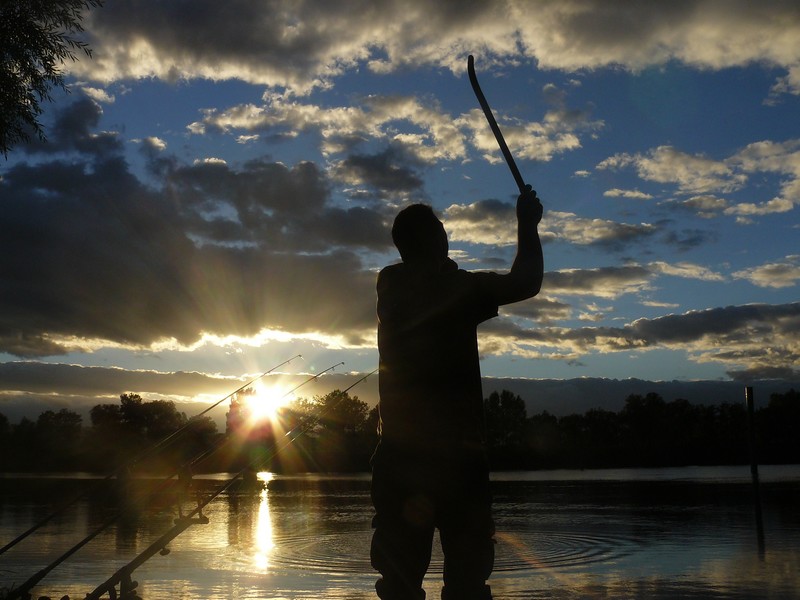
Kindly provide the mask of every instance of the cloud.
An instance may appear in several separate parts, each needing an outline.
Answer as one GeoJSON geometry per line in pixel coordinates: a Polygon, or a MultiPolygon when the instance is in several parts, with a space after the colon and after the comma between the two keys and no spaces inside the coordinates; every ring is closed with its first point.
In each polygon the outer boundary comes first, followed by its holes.
{"type": "Polygon", "coordinates": [[[743,174],[736,173],[733,168],[723,162],[700,156],[687,154],[669,146],[660,146],[644,154],[618,154],[603,161],[597,165],[597,169],[616,169],[632,165],[643,180],[661,183],[672,183],[677,185],[680,194],[705,194],[714,191],[730,192],[740,189],[747,179],[743,174]]]}
{"type": "Polygon", "coordinates": [[[657,226],[646,223],[633,224],[616,222],[606,219],[579,217],[573,213],[553,211],[548,211],[543,221],[544,229],[542,233],[543,239],[556,239],[570,243],[581,245],[600,245],[619,250],[629,244],[641,242],[653,236],[658,230],[657,226]]]}
{"type": "Polygon", "coordinates": [[[131,2],[122,0],[91,12],[86,26],[95,58],[70,65],[78,76],[97,82],[152,77],[170,81],[192,78],[232,79],[285,88],[301,94],[328,85],[346,70],[364,67],[383,74],[410,64],[435,66],[462,72],[468,50],[475,49],[491,67],[499,68],[516,59],[520,50],[542,68],[574,71],[617,65],[633,71],[675,60],[698,68],[717,69],[761,63],[778,66],[787,72],[773,86],[771,99],[782,93],[800,93],[800,52],[795,41],[800,34],[800,15],[795,4],[775,1],[718,3],[705,0],[670,3],[609,3],[602,0],[566,0],[549,4],[510,0],[489,2],[430,2],[386,0],[367,3],[319,0],[291,6],[233,0],[224,3],[208,0],[131,2]]]}
{"type": "Polygon", "coordinates": [[[315,336],[322,342],[335,337],[350,345],[374,344],[374,274],[358,256],[363,250],[382,251],[391,247],[388,217],[383,212],[359,206],[338,207],[330,200],[328,176],[310,162],[289,166],[257,159],[236,167],[211,159],[188,165],[165,153],[157,137],[142,140],[149,176],[147,184],[132,172],[121,154],[122,143],[117,134],[93,135],[99,107],[84,98],[58,113],[52,147],[28,146],[28,152],[63,153],[54,159],[11,165],[0,181],[0,252],[5,257],[0,272],[5,288],[0,300],[0,351],[26,357],[54,355],[72,351],[92,351],[104,345],[144,348],[169,340],[188,347],[207,334],[253,336],[265,328],[315,336]]]}
{"type": "MultiPolygon", "coordinates": [[[[444,113],[435,99],[396,95],[375,95],[351,99],[352,105],[329,107],[300,101],[281,94],[268,92],[264,96],[264,105],[242,104],[222,110],[204,109],[202,118],[186,126],[191,133],[201,135],[213,132],[262,132],[275,136],[295,137],[304,133],[314,133],[318,137],[321,151],[327,157],[351,151],[370,140],[378,140],[395,148],[422,164],[465,159],[470,145],[478,149],[489,162],[502,161],[496,142],[479,108],[456,116],[444,113]]],[[[602,128],[602,123],[590,121],[586,111],[576,111],[565,107],[546,112],[542,122],[527,122],[496,115],[502,123],[505,140],[518,159],[551,160],[554,156],[580,147],[580,132],[602,128]]]]}
{"type": "MultiPolygon", "coordinates": [[[[512,246],[516,244],[515,207],[511,204],[490,198],[466,205],[460,204],[451,205],[445,211],[445,221],[451,240],[463,242],[501,246],[512,246]]],[[[601,245],[617,248],[644,240],[655,234],[657,230],[656,226],[644,223],[638,224],[619,223],[604,219],[592,219],[579,217],[573,213],[554,211],[547,211],[539,228],[542,239],[549,241],[557,240],[578,245],[601,245]]]]}
{"type": "Polygon", "coordinates": [[[700,265],[686,262],[681,262],[672,264],[661,261],[657,261],[644,265],[633,264],[617,267],[608,267],[589,269],[568,269],[546,272],[542,288],[549,294],[563,295],[594,296],[600,298],[612,299],[626,294],[637,293],[651,290],[653,281],[658,277],[666,275],[688,279],[719,282],[725,279],[722,275],[700,265]]]}
{"type": "Polygon", "coordinates": [[[80,88],[88,97],[97,102],[110,104],[115,102],[115,96],[104,89],[89,86],[85,86],[80,88]]]}
{"type": "Polygon", "coordinates": [[[790,255],[782,262],[768,263],[755,267],[737,271],[732,274],[734,278],[746,280],[759,287],[772,288],[782,288],[791,287],[797,284],[800,279],[800,255],[790,255]]]}
{"type": "Polygon", "coordinates": [[[515,245],[517,241],[516,220],[516,210],[513,205],[493,199],[474,202],[467,205],[455,204],[448,207],[444,212],[444,220],[445,226],[451,240],[479,244],[502,246],[508,246],[515,245]]]}
{"type": "Polygon", "coordinates": [[[204,134],[210,131],[229,132],[239,131],[252,132],[263,132],[273,135],[296,136],[301,133],[312,132],[320,135],[322,154],[331,155],[347,151],[370,138],[397,146],[423,163],[464,158],[466,154],[465,137],[452,117],[442,112],[435,102],[422,103],[419,99],[406,96],[372,96],[360,99],[348,106],[324,107],[291,99],[277,93],[266,93],[263,107],[252,104],[237,105],[222,111],[206,109],[202,119],[187,126],[193,134],[204,134]],[[401,123],[405,129],[398,129],[401,123]]]}
{"type": "Polygon", "coordinates": [[[406,155],[401,149],[389,148],[379,153],[370,155],[353,154],[342,160],[335,163],[332,169],[332,176],[345,184],[356,186],[369,186],[394,198],[399,194],[405,195],[417,192],[423,187],[423,181],[416,173],[417,162],[406,155]]]}
{"type": "Polygon", "coordinates": [[[486,337],[482,350],[500,353],[512,352],[516,355],[531,358],[565,360],[575,360],[590,353],[608,353],[645,350],[659,348],[682,351],[692,360],[701,363],[715,363],[727,365],[732,370],[739,368],[762,370],[768,368],[795,369],[800,359],[800,345],[796,333],[800,323],[800,302],[779,305],[753,304],[706,309],[648,319],[642,318],[620,327],[605,326],[576,328],[554,327],[527,328],[509,321],[491,322],[484,329],[486,337]]]}
{"type": "Polygon", "coordinates": [[[653,271],[661,274],[691,279],[695,279],[705,281],[724,281],[725,278],[720,274],[712,271],[704,266],[683,262],[672,264],[660,261],[649,263],[649,266],[653,271]]]}
{"type": "Polygon", "coordinates": [[[584,295],[590,295],[602,298],[615,298],[624,294],[633,293],[649,289],[652,276],[652,271],[643,266],[633,265],[629,266],[589,269],[570,269],[546,272],[542,288],[549,294],[584,295]]]}
{"type": "Polygon", "coordinates": [[[549,323],[555,321],[562,321],[568,319],[572,313],[572,307],[568,304],[558,300],[540,295],[525,302],[508,305],[501,308],[501,314],[535,321],[538,323],[549,323]]]}
{"type": "Polygon", "coordinates": [[[679,201],[678,205],[695,213],[702,218],[713,218],[726,209],[729,205],[728,201],[713,195],[700,195],[691,197],[687,199],[679,201]]]}
{"type": "Polygon", "coordinates": [[[788,212],[800,201],[800,140],[793,139],[782,142],[763,141],[750,144],[723,160],[715,160],[704,156],[687,154],[669,146],[660,146],[644,154],[619,153],[602,161],[596,167],[601,170],[611,170],[632,167],[643,180],[676,185],[677,194],[692,196],[686,200],[679,201],[680,206],[695,211],[702,217],[709,218],[718,214],[735,215],[745,222],[748,217],[788,212]],[[750,178],[757,174],[776,174],[781,177],[779,196],[759,202],[743,202],[735,203],[717,196],[721,194],[728,194],[741,190],[750,178]]]}
{"type": "Polygon", "coordinates": [[[56,154],[75,151],[98,156],[117,155],[122,151],[122,143],[116,132],[95,132],[104,111],[99,103],[88,97],[83,97],[73,102],[57,109],[51,125],[46,129],[47,141],[42,141],[35,137],[20,147],[22,151],[28,153],[56,154]]]}
{"type": "Polygon", "coordinates": [[[632,199],[648,200],[653,198],[653,195],[637,190],[625,190],[614,188],[604,192],[603,195],[607,197],[620,197],[632,199]]]}

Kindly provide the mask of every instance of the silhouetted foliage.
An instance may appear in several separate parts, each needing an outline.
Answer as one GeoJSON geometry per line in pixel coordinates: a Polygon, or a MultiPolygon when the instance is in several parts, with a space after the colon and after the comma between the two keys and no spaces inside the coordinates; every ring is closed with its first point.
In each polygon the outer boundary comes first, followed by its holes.
{"type": "MultiPolygon", "coordinates": [[[[620,413],[595,408],[583,414],[557,417],[545,411],[527,418],[524,399],[505,390],[485,398],[487,445],[493,469],[599,468],[742,464],[749,463],[747,411],[744,404],[696,405],[682,399],[667,402],[657,394],[629,395],[620,413]]],[[[336,390],[323,396],[298,400],[283,409],[274,421],[254,419],[246,402],[248,391],[234,397],[227,418],[226,435],[217,433],[216,424],[207,416],[192,419],[180,435],[143,468],[165,471],[176,468],[193,457],[222,445],[214,460],[204,463],[202,469],[239,471],[250,463],[278,472],[338,471],[366,471],[377,440],[378,411],[352,395],[336,390]]],[[[108,472],[187,424],[187,418],[169,401],[144,402],[137,394],[122,394],[119,404],[99,404],[90,411],[91,427],[82,427],[80,416],[68,410],[43,412],[35,422],[24,417],[14,426],[0,413],[0,471],[89,470],[108,472]]],[[[771,396],[768,405],[754,412],[758,461],[767,464],[800,463],[800,394],[793,389],[771,396]]]]}
{"type": "Polygon", "coordinates": [[[764,461],[774,461],[779,457],[790,455],[796,451],[798,445],[800,422],[800,393],[791,388],[789,391],[783,394],[776,393],[771,395],[767,410],[758,412],[756,423],[758,459],[764,461]]]}
{"type": "Polygon", "coordinates": [[[487,449],[492,463],[503,464],[508,468],[522,468],[523,451],[525,446],[527,413],[525,403],[521,397],[503,389],[501,393],[493,392],[484,402],[487,449]]]}
{"type": "Polygon", "coordinates": [[[102,0],[4,0],[0,5],[0,111],[0,150],[5,156],[16,143],[29,140],[31,134],[46,139],[39,120],[42,110],[39,103],[51,100],[51,89],[55,87],[67,90],[63,77],[63,63],[68,60],[76,60],[78,51],[92,56],[87,44],[72,36],[82,31],[81,21],[84,10],[102,5],[102,0]]]}
{"type": "Polygon", "coordinates": [[[79,467],[78,457],[82,439],[82,419],[80,415],[67,409],[62,409],[57,412],[50,410],[43,412],[37,419],[35,432],[36,448],[42,457],[39,462],[39,468],[48,471],[61,471],[74,470],[79,467]]]}
{"type": "MultiPolygon", "coordinates": [[[[296,439],[309,471],[340,472],[364,471],[369,469],[369,459],[377,441],[376,429],[370,427],[370,410],[368,405],[357,397],[339,390],[335,390],[325,395],[317,396],[313,400],[301,399],[293,403],[290,409],[294,414],[294,422],[300,425],[305,432],[304,437],[296,439]]],[[[374,423],[378,418],[373,414],[374,423]]]]}

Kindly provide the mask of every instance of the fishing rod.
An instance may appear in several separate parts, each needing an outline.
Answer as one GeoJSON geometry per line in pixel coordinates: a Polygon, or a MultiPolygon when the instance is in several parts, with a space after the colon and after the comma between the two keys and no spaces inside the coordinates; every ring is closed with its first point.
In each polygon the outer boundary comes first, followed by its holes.
{"type": "MultiPolygon", "coordinates": [[[[204,500],[198,500],[197,507],[186,516],[177,518],[173,527],[162,535],[130,562],[119,569],[107,580],[85,596],[85,600],[98,600],[106,591],[110,594],[117,584],[128,585],[132,589],[136,586],[131,580],[132,573],[154,555],[164,550],[167,544],[193,524],[208,524],[208,519],[202,515],[202,509],[227,490],[245,473],[252,470],[256,470],[292,443],[301,435],[309,430],[321,417],[325,413],[334,408],[342,401],[347,393],[356,386],[378,371],[376,369],[362,377],[343,391],[340,400],[329,406],[325,407],[303,424],[303,429],[291,437],[290,435],[297,427],[285,434],[283,444],[274,443],[267,457],[253,461],[237,473],[227,482],[204,500]]],[[[320,373],[317,376],[334,368],[338,364],[320,373]]]]}
{"type": "MultiPolygon", "coordinates": [[[[157,449],[163,447],[167,442],[175,439],[178,434],[182,433],[193,424],[191,420],[179,429],[158,442],[152,447],[147,449],[138,455],[127,461],[107,475],[88,490],[79,494],[36,523],[27,530],[0,548],[0,556],[10,549],[80,500],[97,490],[100,485],[118,475],[140,460],[149,456],[157,449]]],[[[302,356],[298,354],[284,361],[259,375],[201,412],[195,418],[203,415],[234,395],[279,368],[302,356]]]]}
{"type": "Polygon", "coordinates": [[[520,194],[525,193],[528,188],[523,179],[512,155],[506,143],[502,133],[490,107],[480,87],[475,70],[474,63],[474,56],[468,55],[468,74],[472,87],[487,120],[493,132],[502,153],[519,189],[520,194]]]}
{"type": "Polygon", "coordinates": [[[289,441],[283,446],[276,451],[276,455],[281,450],[290,444],[301,435],[305,433],[315,424],[319,421],[324,414],[330,411],[343,401],[345,396],[349,391],[379,370],[375,369],[358,380],[346,389],[341,391],[342,395],[339,400],[330,406],[324,407],[306,421],[305,427],[296,434],[292,435],[295,430],[300,426],[295,427],[284,435],[284,437],[290,437],[289,441]]]}
{"type": "MultiPolygon", "coordinates": [[[[43,579],[53,570],[119,519],[122,514],[122,510],[105,521],[101,525],[56,559],[25,581],[21,586],[10,591],[6,600],[10,600],[23,597],[29,590],[43,579]]],[[[173,477],[185,468],[189,467],[219,451],[230,440],[226,439],[210,452],[204,451],[190,461],[182,465],[162,482],[160,486],[151,492],[152,496],[163,490],[173,477]]],[[[253,384],[260,378],[301,355],[297,355],[249,382],[204,411],[205,412],[253,384]]],[[[344,362],[339,362],[305,380],[282,396],[287,396],[303,386],[318,378],[325,373],[345,364],[344,362]]],[[[248,467],[236,474],[231,481],[205,503],[190,514],[187,518],[191,518],[198,511],[221,493],[230,487],[234,481],[251,467],[248,467]]],[[[190,525],[195,523],[189,523],[173,534],[161,547],[178,535],[190,525]]],[[[167,539],[164,535],[161,539],[167,539]]],[[[173,529],[178,528],[177,524],[173,529]]]]}

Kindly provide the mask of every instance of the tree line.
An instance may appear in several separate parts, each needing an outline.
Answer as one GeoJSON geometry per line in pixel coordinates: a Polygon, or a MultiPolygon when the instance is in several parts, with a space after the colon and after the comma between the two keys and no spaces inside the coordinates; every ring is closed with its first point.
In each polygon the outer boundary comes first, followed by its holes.
{"type": "MultiPolygon", "coordinates": [[[[495,469],[609,468],[746,464],[750,462],[749,419],[745,404],[725,403],[714,405],[692,404],[682,398],[667,402],[657,393],[628,395],[620,412],[596,408],[579,415],[556,417],[546,411],[528,418],[522,398],[507,391],[492,394],[486,399],[487,439],[491,463],[495,469]]],[[[756,460],[766,464],[800,464],[800,437],[796,434],[800,421],[800,394],[792,389],[785,393],[772,394],[767,406],[754,411],[753,420],[756,460]]]]}
{"type": "MultiPolygon", "coordinates": [[[[246,402],[250,389],[233,396],[223,433],[209,416],[188,417],[167,400],[144,401],[138,394],[121,394],[119,404],[98,404],[90,410],[90,424],[85,427],[79,414],[67,409],[44,411],[35,421],[24,417],[14,425],[0,412],[0,472],[57,472],[80,471],[108,473],[126,464],[148,472],[235,472],[249,468],[279,472],[355,472],[369,470],[369,460],[377,442],[378,411],[359,399],[339,390],[309,399],[300,399],[281,409],[275,419],[256,419],[246,402]]],[[[667,402],[657,393],[628,396],[619,413],[598,408],[579,414],[557,417],[545,411],[528,417],[524,399],[506,390],[485,398],[486,436],[491,465],[496,470],[521,469],[642,467],[744,464],[750,461],[748,412],[743,404],[700,405],[680,399],[667,402]]],[[[770,464],[800,463],[800,394],[793,389],[783,394],[772,394],[768,405],[755,411],[753,419],[758,462],[770,464]]]]}

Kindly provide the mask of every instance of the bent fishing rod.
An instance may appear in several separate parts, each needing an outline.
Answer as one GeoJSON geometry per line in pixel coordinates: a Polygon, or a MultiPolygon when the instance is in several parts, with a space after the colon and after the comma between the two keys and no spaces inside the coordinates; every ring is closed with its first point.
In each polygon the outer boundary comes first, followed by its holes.
{"type": "Polygon", "coordinates": [[[492,111],[479,84],[475,70],[474,61],[474,56],[468,55],[468,73],[471,85],[498,144],[507,164],[518,187],[521,195],[532,188],[524,182],[524,181],[492,111]]]}
{"type": "MultiPolygon", "coordinates": [[[[166,548],[167,544],[193,524],[208,524],[208,519],[202,515],[202,509],[227,490],[241,477],[248,471],[257,470],[311,428],[327,412],[333,409],[345,398],[347,393],[379,370],[375,369],[362,377],[344,390],[339,400],[331,405],[324,407],[305,421],[302,425],[293,429],[284,436],[283,443],[275,442],[270,449],[268,456],[253,461],[207,498],[202,501],[198,499],[197,507],[188,514],[175,520],[175,525],[156,540],[147,548],[126,565],[119,569],[107,580],[86,596],[86,600],[99,600],[104,593],[111,593],[117,584],[130,583],[133,572],[153,556],[166,548]]],[[[327,372],[335,367],[330,367],[327,372]]]]}
{"type": "MultiPolygon", "coordinates": [[[[106,520],[98,527],[49,564],[30,577],[20,586],[11,590],[7,596],[7,600],[13,600],[21,598],[58,566],[65,561],[120,518],[122,510],[106,520]]],[[[252,466],[248,466],[233,477],[230,481],[203,503],[198,502],[198,507],[186,517],[178,519],[175,526],[160,538],[154,545],[161,543],[159,549],[164,547],[167,543],[176,537],[192,524],[205,522],[202,519],[193,521],[192,517],[197,514],[209,503],[228,488],[252,466]]],[[[171,474],[154,490],[149,494],[152,496],[165,489],[173,477],[184,469],[210,457],[229,442],[227,438],[210,451],[204,451],[186,463],[182,465],[171,474]]],[[[293,388],[282,397],[285,397],[324,374],[346,363],[339,362],[305,380],[293,388]]],[[[251,385],[261,377],[257,377],[227,396],[223,400],[227,399],[251,385]]],[[[289,444],[273,450],[272,457],[289,444]]],[[[350,389],[368,377],[367,375],[348,388],[350,389]]],[[[270,372],[285,364],[290,361],[286,361],[273,368],[270,372]]],[[[155,553],[154,552],[142,560],[140,564],[155,553]]],[[[269,460],[270,455],[263,460],[269,460]]],[[[213,406],[219,405],[220,401],[213,406]]],[[[272,446],[277,447],[277,443],[272,446]]]]}
{"type": "MultiPolygon", "coordinates": [[[[102,484],[128,469],[137,462],[147,457],[170,442],[175,440],[179,434],[183,433],[194,424],[189,420],[185,425],[136,456],[128,460],[116,469],[107,475],[88,490],[84,491],[62,505],[33,525],[27,530],[0,548],[0,556],[10,549],[70,507],[96,490],[102,484]]],[[[257,376],[223,398],[211,405],[194,417],[195,418],[202,416],[223,402],[279,368],[302,356],[298,354],[286,360],[257,376]]]]}

